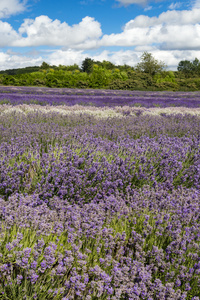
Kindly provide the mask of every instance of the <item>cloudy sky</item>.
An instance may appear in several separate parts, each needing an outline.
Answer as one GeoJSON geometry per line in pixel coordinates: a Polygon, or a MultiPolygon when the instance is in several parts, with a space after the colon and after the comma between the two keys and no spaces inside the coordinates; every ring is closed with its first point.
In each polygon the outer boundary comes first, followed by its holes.
{"type": "Polygon", "coordinates": [[[50,0],[0,0],[0,70],[29,66],[40,65],[44,61],[52,65],[71,65],[75,63],[80,65],[87,56],[95,60],[108,60],[116,64],[135,66],[140,60],[141,55],[145,51],[151,52],[156,59],[164,61],[170,70],[175,70],[180,60],[200,58],[200,0],[180,0],[176,1],[166,0],[50,0]]]}

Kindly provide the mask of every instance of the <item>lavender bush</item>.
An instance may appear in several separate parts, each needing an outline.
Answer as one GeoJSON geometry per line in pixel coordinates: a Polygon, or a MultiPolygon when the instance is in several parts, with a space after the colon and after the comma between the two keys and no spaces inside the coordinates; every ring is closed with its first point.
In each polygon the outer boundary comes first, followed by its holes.
{"type": "Polygon", "coordinates": [[[77,114],[73,112],[65,115],[51,111],[44,113],[39,110],[23,113],[15,111],[0,115],[0,299],[57,299],[61,300],[78,299],[125,299],[166,300],[200,299],[200,136],[200,117],[191,114],[157,115],[149,115],[124,113],[122,117],[112,117],[101,119],[87,113],[77,114]]]}

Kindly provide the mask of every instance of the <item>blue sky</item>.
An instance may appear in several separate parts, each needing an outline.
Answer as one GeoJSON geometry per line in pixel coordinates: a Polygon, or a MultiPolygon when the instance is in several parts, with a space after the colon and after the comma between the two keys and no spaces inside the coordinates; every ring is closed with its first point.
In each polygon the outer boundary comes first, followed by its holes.
{"type": "Polygon", "coordinates": [[[151,52],[156,59],[164,61],[169,69],[176,70],[179,61],[185,59],[192,60],[196,57],[200,59],[200,0],[172,1],[168,0],[79,0],[68,1],[64,0],[53,1],[45,0],[0,0],[0,70],[36,65],[40,65],[43,61],[56,65],[70,65],[76,63],[80,65],[87,56],[95,60],[108,60],[116,64],[127,64],[134,66],[139,62],[143,51],[151,52]]]}

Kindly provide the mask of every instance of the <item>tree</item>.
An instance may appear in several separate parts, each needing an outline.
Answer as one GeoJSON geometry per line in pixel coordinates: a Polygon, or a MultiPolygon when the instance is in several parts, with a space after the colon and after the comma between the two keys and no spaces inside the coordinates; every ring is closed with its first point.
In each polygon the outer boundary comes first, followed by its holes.
{"type": "Polygon", "coordinates": [[[199,74],[200,72],[200,63],[199,59],[195,58],[192,63],[194,73],[199,74]]]}
{"type": "Polygon", "coordinates": [[[90,58],[85,58],[85,59],[82,63],[81,70],[84,72],[88,73],[88,74],[92,72],[93,68],[94,61],[90,58]]]}
{"type": "Polygon", "coordinates": [[[44,62],[43,62],[40,68],[43,69],[47,70],[48,68],[49,70],[50,66],[48,63],[44,62]]]}
{"type": "Polygon", "coordinates": [[[136,69],[137,70],[141,72],[147,73],[151,75],[155,75],[157,73],[162,72],[165,68],[166,67],[164,62],[156,60],[151,53],[145,52],[144,52],[141,57],[141,62],[137,64],[136,69]]]}
{"type": "Polygon", "coordinates": [[[193,69],[193,67],[192,63],[188,60],[183,60],[179,62],[177,69],[179,72],[188,73],[188,72],[191,73],[193,69]]]}
{"type": "Polygon", "coordinates": [[[76,70],[80,71],[80,69],[78,65],[76,64],[68,66],[66,68],[67,71],[78,71],[76,70]]]}
{"type": "Polygon", "coordinates": [[[103,60],[103,62],[101,64],[102,67],[108,70],[113,70],[115,67],[115,65],[109,61],[103,60]]]}
{"type": "Polygon", "coordinates": [[[178,71],[183,73],[188,77],[194,74],[199,74],[200,72],[200,62],[196,57],[192,62],[188,60],[183,60],[179,62],[177,69],[178,71]]]}

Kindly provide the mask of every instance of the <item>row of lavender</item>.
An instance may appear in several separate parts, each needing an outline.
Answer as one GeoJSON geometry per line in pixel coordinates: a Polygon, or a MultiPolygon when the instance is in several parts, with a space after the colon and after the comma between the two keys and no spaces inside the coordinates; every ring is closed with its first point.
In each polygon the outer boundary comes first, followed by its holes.
{"type": "Polygon", "coordinates": [[[125,115],[122,120],[118,117],[101,120],[88,114],[79,115],[75,114],[42,113],[38,111],[24,114],[14,112],[0,115],[0,221],[0,299],[113,299],[177,300],[186,299],[196,300],[200,298],[200,143],[200,117],[190,115],[136,116],[125,115]]]}
{"type": "Polygon", "coordinates": [[[9,114],[1,116],[1,131],[0,136],[1,140],[0,163],[1,173],[0,194],[5,198],[12,194],[20,191],[30,193],[34,191],[39,194],[42,199],[46,201],[54,195],[70,200],[83,201],[82,193],[89,201],[94,198],[100,199],[106,194],[115,194],[117,190],[125,196],[129,194],[135,186],[140,187],[146,184],[153,186],[158,184],[171,189],[183,184],[186,188],[194,187],[200,189],[200,147],[200,118],[192,115],[184,116],[180,115],[152,116],[147,115],[136,117],[129,116],[123,117],[123,121],[119,118],[108,118],[103,121],[87,114],[79,115],[72,114],[63,116],[56,113],[43,114],[39,112],[35,113],[19,114],[14,112],[9,114]],[[87,190],[87,198],[85,192],[87,190]]]}
{"type": "Polygon", "coordinates": [[[191,108],[200,107],[200,92],[187,93],[179,92],[158,92],[136,91],[104,90],[84,89],[69,89],[65,88],[61,89],[56,88],[52,89],[48,88],[28,87],[6,87],[0,86],[0,104],[8,104],[17,105],[26,103],[27,104],[54,105],[73,105],[77,104],[84,105],[92,105],[100,107],[107,106],[111,107],[116,106],[122,106],[127,105],[131,106],[152,107],[178,107],[182,106],[191,108]]]}

